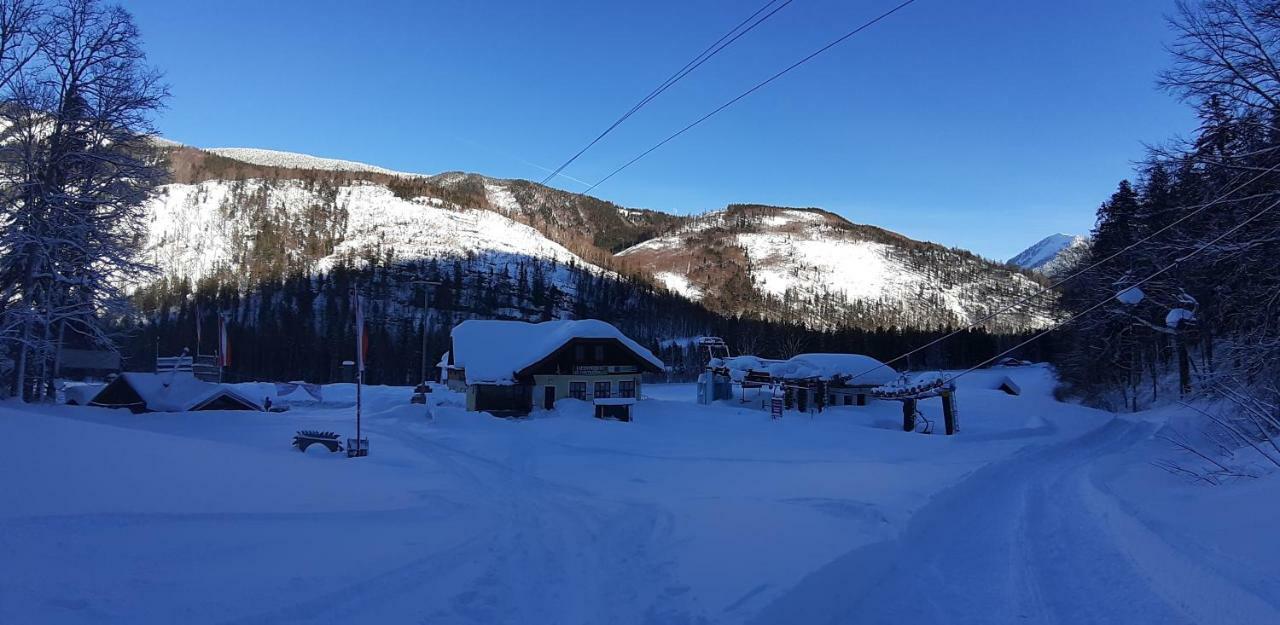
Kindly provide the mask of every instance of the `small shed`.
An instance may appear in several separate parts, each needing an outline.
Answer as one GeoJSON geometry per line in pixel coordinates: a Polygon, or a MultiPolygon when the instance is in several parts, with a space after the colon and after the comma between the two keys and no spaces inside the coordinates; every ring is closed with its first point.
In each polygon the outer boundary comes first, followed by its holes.
{"type": "Polygon", "coordinates": [[[202,381],[189,372],[157,373],[123,373],[104,387],[87,404],[91,406],[114,408],[126,408],[135,413],[154,412],[176,412],[218,410],[247,410],[262,411],[263,407],[257,402],[244,396],[228,386],[202,381]]]}

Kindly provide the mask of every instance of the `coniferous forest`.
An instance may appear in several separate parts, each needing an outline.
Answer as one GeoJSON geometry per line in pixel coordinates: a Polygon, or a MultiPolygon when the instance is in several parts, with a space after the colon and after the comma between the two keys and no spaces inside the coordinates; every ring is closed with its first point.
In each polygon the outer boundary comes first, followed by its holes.
{"type": "MultiPolygon", "coordinates": [[[[298,380],[325,382],[342,380],[341,362],[354,356],[354,330],[348,293],[357,288],[365,296],[370,348],[366,380],[375,384],[415,384],[422,374],[424,331],[428,377],[449,345],[449,330],[467,318],[506,318],[542,321],[566,316],[607,320],[653,350],[671,367],[670,380],[690,380],[700,372],[707,358],[689,339],[706,335],[723,337],[734,352],[781,358],[804,352],[855,352],[888,359],[950,332],[951,328],[924,330],[896,327],[818,331],[801,325],[720,315],[642,280],[597,274],[575,267],[551,266],[534,259],[505,259],[498,265],[492,259],[456,258],[355,267],[342,265],[328,272],[301,274],[263,280],[247,291],[214,277],[194,285],[184,280],[161,280],[135,297],[140,314],[122,320],[119,330],[131,369],[146,369],[157,355],[177,355],[185,349],[211,354],[219,312],[227,315],[232,358],[225,374],[229,380],[298,380]],[[563,289],[547,277],[546,272],[566,273],[571,286],[563,289]],[[197,346],[197,323],[205,343],[197,346]],[[439,282],[428,287],[414,281],[439,282]]],[[[959,367],[973,365],[1017,342],[1022,336],[975,329],[960,334],[897,365],[901,368],[959,367]]],[[[1037,345],[1024,352],[1030,358],[1041,358],[1044,352],[1037,345]]]]}
{"type": "Polygon", "coordinates": [[[1280,8],[1273,2],[1213,0],[1196,5],[1184,4],[1172,22],[1178,35],[1172,48],[1175,63],[1159,78],[1164,89],[1195,108],[1200,124],[1194,135],[1151,151],[1132,180],[1120,181],[1113,195],[1099,209],[1090,252],[1065,274],[1082,274],[1064,285],[1061,303],[1067,316],[1078,317],[1057,331],[1060,348],[1051,355],[1070,393],[1116,408],[1138,409],[1163,401],[1203,394],[1245,402],[1251,411],[1274,416],[1280,397],[1280,210],[1280,71],[1275,62],[1280,56],[1280,8]]]}

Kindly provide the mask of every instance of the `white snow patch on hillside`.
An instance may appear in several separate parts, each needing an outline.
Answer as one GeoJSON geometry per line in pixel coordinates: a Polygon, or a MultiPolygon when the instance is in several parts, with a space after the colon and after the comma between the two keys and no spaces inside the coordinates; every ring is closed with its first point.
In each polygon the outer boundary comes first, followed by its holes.
{"type": "Polygon", "coordinates": [[[761,224],[768,227],[780,227],[795,223],[801,223],[820,224],[825,223],[826,219],[823,215],[814,212],[793,210],[786,210],[774,215],[766,215],[759,220],[761,224]]]}
{"type": "Polygon", "coordinates": [[[831,281],[826,285],[829,290],[844,294],[851,299],[864,299],[878,297],[891,286],[908,278],[906,275],[895,275],[885,256],[886,246],[874,242],[831,239],[811,236],[774,233],[738,234],[737,241],[746,250],[748,257],[757,268],[755,275],[763,291],[779,297],[789,289],[806,286],[806,274],[814,271],[830,275],[831,281]]]}
{"type": "Polygon", "coordinates": [[[553,260],[563,264],[573,263],[596,272],[604,272],[559,244],[545,237],[535,229],[492,211],[477,209],[440,209],[424,199],[404,200],[385,187],[371,184],[344,187],[339,191],[338,202],[348,210],[348,223],[343,242],[338,245],[334,254],[321,262],[321,269],[346,253],[357,255],[360,250],[394,248],[397,258],[425,258],[476,253],[503,254],[553,260]]]}
{"type": "MultiPolygon", "coordinates": [[[[359,183],[338,188],[337,207],[348,216],[333,253],[317,262],[317,269],[328,269],[342,257],[359,258],[365,250],[394,250],[397,259],[463,256],[468,254],[523,256],[558,262],[562,265],[572,263],[596,272],[603,272],[532,228],[490,210],[446,208],[438,198],[402,199],[382,185],[359,183]]],[[[261,193],[274,219],[303,221],[309,208],[326,200],[300,182],[247,180],[238,182],[212,181],[196,184],[173,184],[160,187],[146,205],[150,220],[145,256],[166,275],[187,277],[195,281],[221,267],[231,265],[239,246],[252,246],[242,233],[251,229],[248,212],[233,199],[238,186],[239,198],[261,193]]]]}
{"type": "Polygon", "coordinates": [[[659,272],[654,274],[654,277],[663,284],[666,288],[691,300],[698,301],[703,295],[703,291],[691,283],[686,276],[671,272],[659,272]]]}
{"type": "Polygon", "coordinates": [[[274,167],[336,171],[368,172],[402,176],[423,176],[423,174],[402,172],[360,162],[338,159],[318,157],[300,153],[254,148],[206,148],[205,151],[236,160],[258,165],[274,167]]]}
{"type": "Polygon", "coordinates": [[[222,182],[207,182],[196,185],[180,184],[163,185],[154,192],[145,206],[150,221],[144,256],[165,275],[184,276],[196,280],[229,263],[233,253],[234,221],[223,216],[222,209],[230,195],[230,185],[222,182]]]}
{"type": "Polygon", "coordinates": [[[886,299],[911,302],[924,290],[938,291],[945,308],[962,318],[970,316],[963,301],[952,289],[940,290],[929,284],[927,277],[904,267],[892,260],[893,249],[887,245],[869,241],[834,238],[818,229],[799,233],[751,233],[737,235],[737,241],[745,250],[752,263],[754,280],[762,291],[780,297],[790,289],[802,295],[813,295],[824,291],[845,296],[849,301],[886,299]]]}
{"type": "Polygon", "coordinates": [[[492,182],[485,182],[484,185],[486,196],[491,206],[506,213],[515,213],[521,211],[521,206],[510,189],[503,185],[492,182]]]}

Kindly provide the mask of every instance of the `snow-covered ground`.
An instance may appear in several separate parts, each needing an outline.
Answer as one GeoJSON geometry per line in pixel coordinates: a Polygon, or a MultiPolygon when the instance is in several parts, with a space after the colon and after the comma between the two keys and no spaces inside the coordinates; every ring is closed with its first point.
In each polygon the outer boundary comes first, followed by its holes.
{"type": "MultiPolygon", "coordinates": [[[[288,447],[295,429],[352,430],[352,386],[325,386],[323,403],[292,399],[284,414],[221,412],[136,415],[103,409],[0,404],[0,425],[11,443],[0,457],[0,623],[613,623],[1279,623],[1280,481],[1275,476],[1213,488],[1192,485],[1150,466],[1149,459],[1171,452],[1152,438],[1167,420],[1159,415],[1124,417],[1053,401],[1047,368],[981,371],[960,380],[961,433],[954,437],[902,433],[899,404],[881,402],[771,421],[755,402],[697,406],[692,385],[648,385],[631,424],[594,420],[587,405],[569,400],[525,420],[509,421],[463,412],[458,394],[433,393],[435,419],[428,421],[406,388],[366,387],[365,424],[373,453],[363,460],[288,447]],[[1018,398],[992,389],[1006,372],[1024,391],[1018,398]]],[[[272,385],[237,385],[252,396],[273,395],[272,385]]],[[[938,420],[936,400],[924,404],[926,415],[938,420]]]]}

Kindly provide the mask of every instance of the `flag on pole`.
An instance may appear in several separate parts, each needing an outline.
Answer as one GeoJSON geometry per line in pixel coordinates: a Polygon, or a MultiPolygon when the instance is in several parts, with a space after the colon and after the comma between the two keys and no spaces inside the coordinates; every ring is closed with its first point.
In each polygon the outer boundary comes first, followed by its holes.
{"type": "Polygon", "coordinates": [[[221,367],[227,367],[230,363],[230,351],[227,333],[226,314],[218,314],[218,351],[217,364],[221,367]]]}
{"type": "Polygon", "coordinates": [[[195,303],[195,329],[197,340],[197,354],[201,354],[202,340],[202,332],[201,323],[202,319],[200,306],[198,300],[195,303]]]}
{"type": "Polygon", "coordinates": [[[356,371],[362,374],[365,370],[365,363],[368,347],[368,340],[364,327],[363,300],[357,291],[353,289],[351,293],[353,310],[355,315],[356,349],[356,371]]]}

